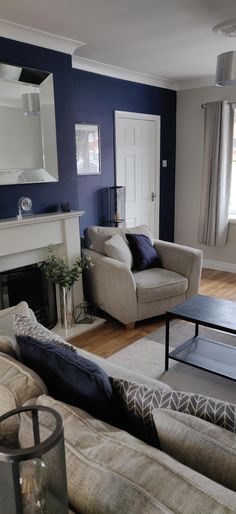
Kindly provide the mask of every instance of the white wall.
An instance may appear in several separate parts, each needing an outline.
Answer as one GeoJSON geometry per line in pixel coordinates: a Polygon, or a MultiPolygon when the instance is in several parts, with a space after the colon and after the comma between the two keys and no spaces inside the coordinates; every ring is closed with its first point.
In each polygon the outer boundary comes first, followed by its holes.
{"type": "Polygon", "coordinates": [[[183,244],[202,249],[204,253],[205,266],[228,271],[236,271],[236,224],[230,223],[229,228],[226,246],[222,247],[208,247],[198,244],[198,233],[200,206],[203,157],[204,117],[204,109],[201,108],[201,104],[212,101],[225,99],[231,101],[236,101],[236,88],[229,87],[227,88],[213,86],[211,87],[179,91],[177,95],[177,133],[176,166],[175,219],[175,241],[180,244],[183,244]]]}

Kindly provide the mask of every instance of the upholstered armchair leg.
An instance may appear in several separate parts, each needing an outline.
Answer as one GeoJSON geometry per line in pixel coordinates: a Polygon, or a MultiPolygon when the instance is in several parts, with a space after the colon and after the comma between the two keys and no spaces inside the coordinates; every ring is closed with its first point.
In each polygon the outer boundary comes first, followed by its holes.
{"type": "Polygon", "coordinates": [[[126,330],[130,330],[135,328],[135,322],[132,322],[124,325],[126,329],[126,330]]]}

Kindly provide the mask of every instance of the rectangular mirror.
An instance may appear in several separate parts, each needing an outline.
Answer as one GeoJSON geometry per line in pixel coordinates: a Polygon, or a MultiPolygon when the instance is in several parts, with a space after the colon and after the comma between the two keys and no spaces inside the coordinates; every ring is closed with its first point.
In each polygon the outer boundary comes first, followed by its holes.
{"type": "Polygon", "coordinates": [[[31,183],[58,182],[58,168],[56,134],[53,77],[52,73],[48,73],[40,70],[18,67],[0,63],[0,185],[31,183]]]}

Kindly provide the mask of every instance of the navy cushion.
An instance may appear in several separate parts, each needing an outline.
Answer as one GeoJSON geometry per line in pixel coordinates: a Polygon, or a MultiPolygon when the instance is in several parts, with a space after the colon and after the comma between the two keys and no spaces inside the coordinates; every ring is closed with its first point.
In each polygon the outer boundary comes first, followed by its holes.
{"type": "Polygon", "coordinates": [[[76,353],[73,353],[62,347],[56,346],[52,343],[42,343],[29,336],[16,336],[17,342],[19,344],[21,356],[24,364],[31,368],[42,378],[46,385],[50,395],[59,400],[78,407],[86,411],[95,417],[117,425],[119,417],[118,406],[118,402],[114,393],[108,377],[104,370],[95,363],[83,357],[76,353]]]}
{"type": "Polygon", "coordinates": [[[157,252],[153,246],[150,240],[147,236],[142,234],[126,233],[126,237],[129,243],[131,251],[133,256],[134,262],[134,268],[139,269],[137,270],[142,270],[155,267],[161,267],[161,260],[157,252]]]}

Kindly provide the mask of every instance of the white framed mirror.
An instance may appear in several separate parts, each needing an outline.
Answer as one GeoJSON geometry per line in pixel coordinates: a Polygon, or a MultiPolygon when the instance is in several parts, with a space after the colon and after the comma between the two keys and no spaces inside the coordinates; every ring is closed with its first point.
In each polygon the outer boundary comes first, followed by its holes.
{"type": "Polygon", "coordinates": [[[53,182],[58,182],[58,168],[54,97],[53,74],[40,70],[18,67],[0,63],[0,185],[53,182]]]}

